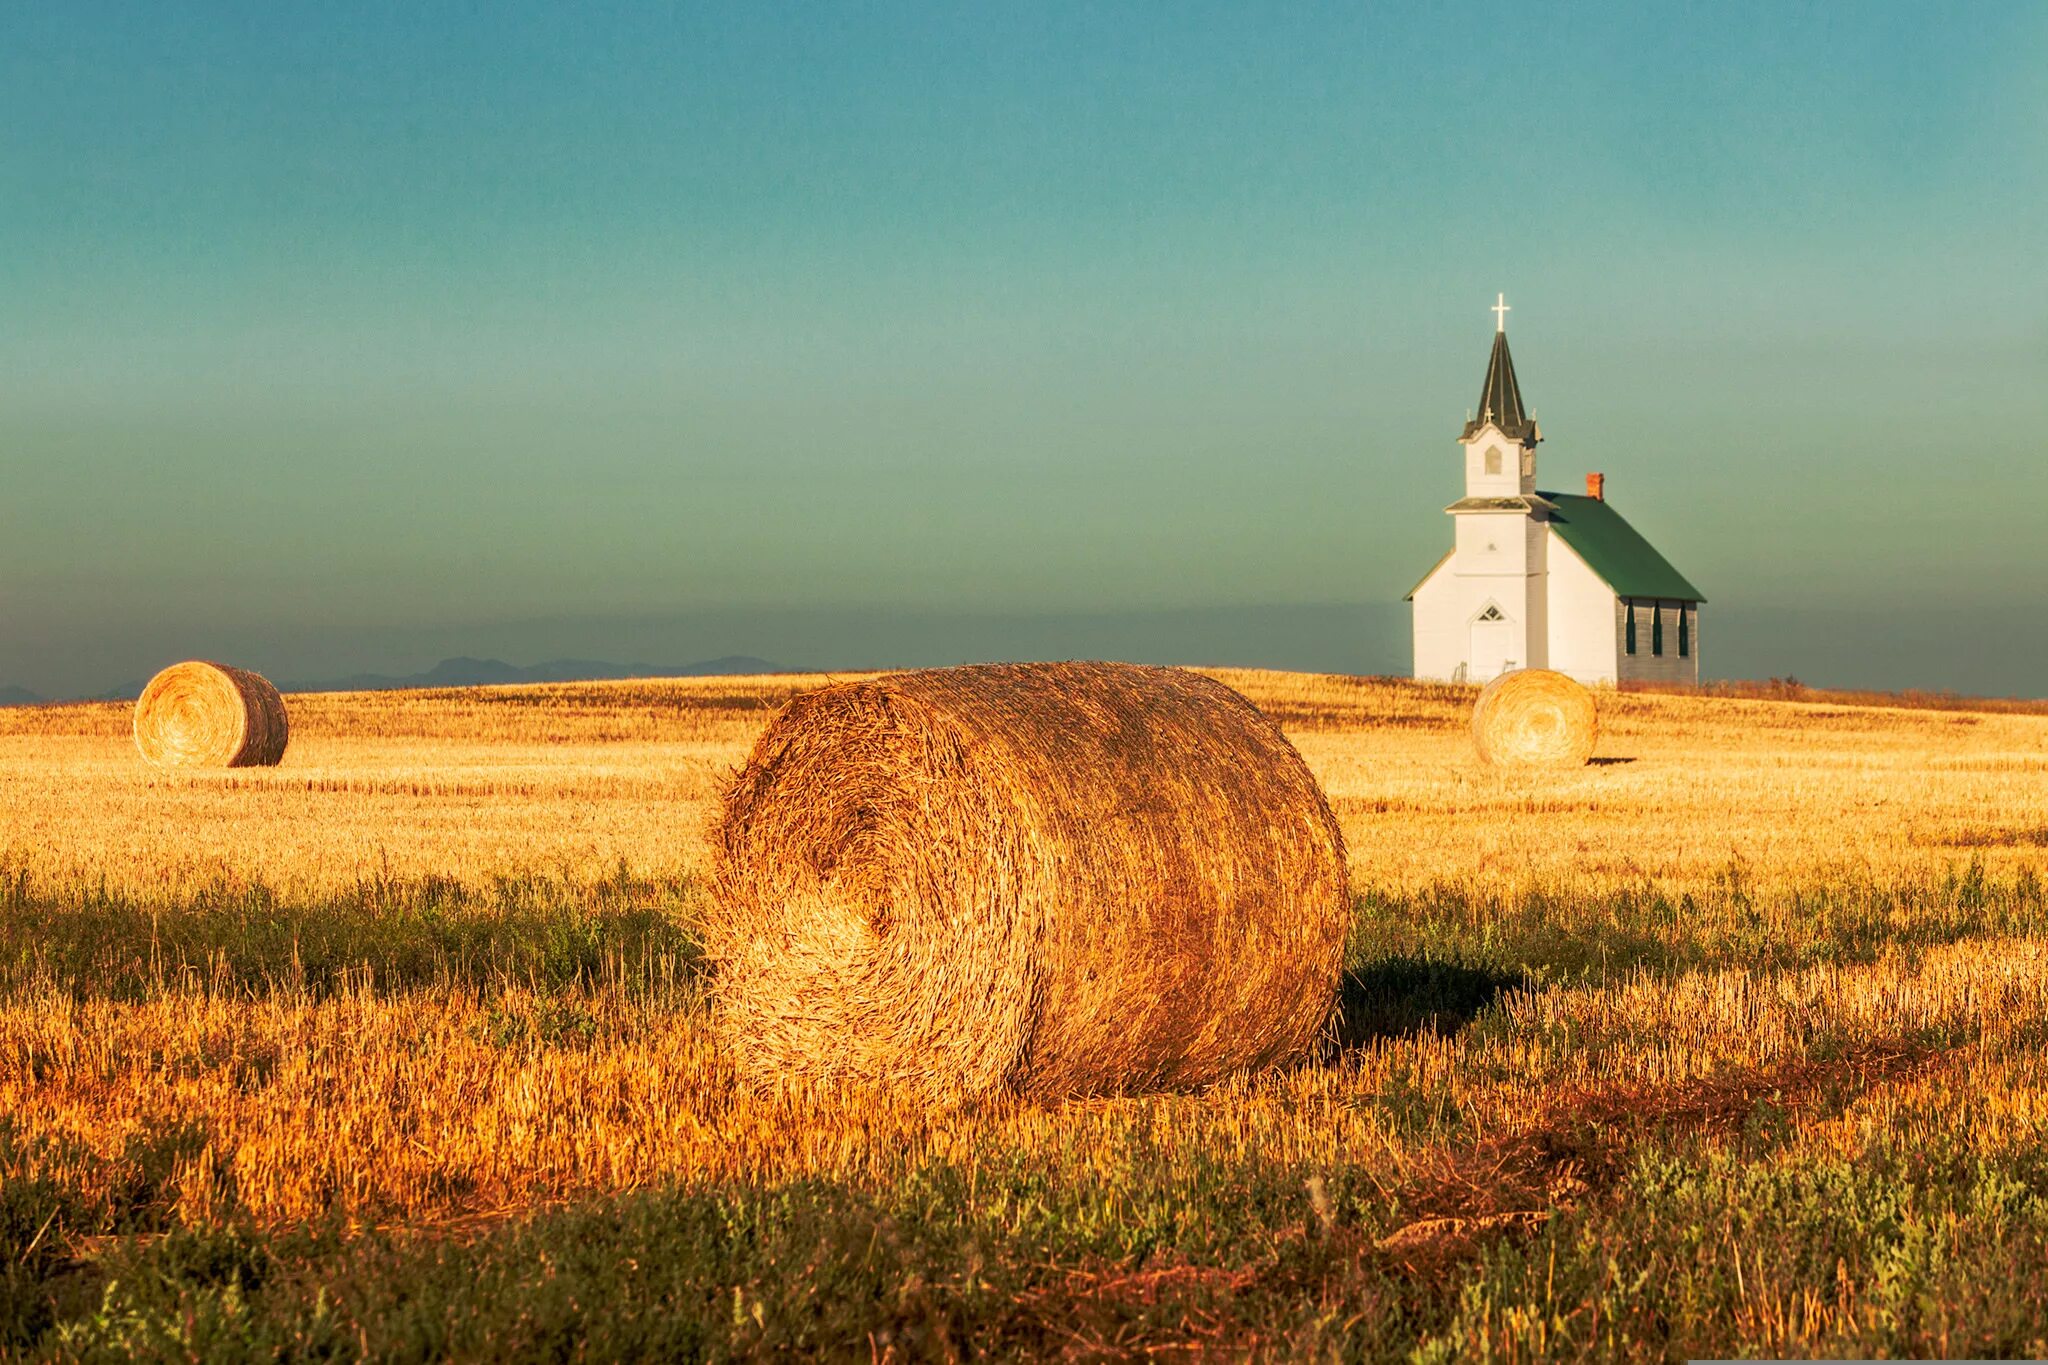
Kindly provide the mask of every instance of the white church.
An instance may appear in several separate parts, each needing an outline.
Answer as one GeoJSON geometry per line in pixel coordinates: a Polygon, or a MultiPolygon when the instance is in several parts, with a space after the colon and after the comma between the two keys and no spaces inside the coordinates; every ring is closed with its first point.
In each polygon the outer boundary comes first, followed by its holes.
{"type": "Polygon", "coordinates": [[[1482,683],[1519,668],[1549,668],[1588,684],[1629,682],[1698,683],[1702,595],[1607,502],[1602,474],[1587,474],[1584,495],[1537,490],[1536,447],[1543,438],[1520,393],[1505,333],[1505,296],[1495,305],[1497,328],[1478,409],[1462,434],[1464,495],[1444,509],[1453,519],[1453,546],[1407,595],[1413,605],[1414,673],[1420,679],[1482,683]]]}

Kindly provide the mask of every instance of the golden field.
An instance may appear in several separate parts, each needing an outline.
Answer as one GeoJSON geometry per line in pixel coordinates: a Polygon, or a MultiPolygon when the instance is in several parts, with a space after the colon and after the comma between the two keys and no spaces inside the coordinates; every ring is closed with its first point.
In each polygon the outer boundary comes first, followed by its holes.
{"type": "MultiPolygon", "coordinates": [[[[476,884],[523,872],[586,880],[616,875],[675,876],[697,870],[715,797],[776,705],[820,679],[795,676],[292,697],[292,743],[282,767],[192,775],[151,771],[135,755],[124,704],[0,710],[0,847],[18,872],[59,882],[85,878],[143,899],[173,898],[221,880],[254,879],[291,894],[340,891],[373,874],[450,877],[476,884]]],[[[2033,835],[2048,824],[2048,717],[1606,694],[1596,766],[1560,776],[1515,779],[1493,775],[1474,763],[1462,719],[1471,691],[1369,679],[1214,670],[1279,720],[1322,782],[1342,820],[1358,885],[1410,889],[1445,880],[1504,889],[1565,878],[1592,892],[1619,882],[1681,892],[1708,886],[1735,862],[1762,886],[1852,876],[1918,875],[1958,846],[1974,850],[1989,869],[2041,865],[2033,835]]]]}
{"type": "MultiPolygon", "coordinates": [[[[906,1248],[871,1320],[817,1307],[838,1262],[741,1264],[725,1241],[690,1273],[718,1353],[962,1354],[978,1332],[1004,1352],[1115,1356],[1165,1350],[1454,1358],[2048,1348],[2032,1251],[2048,1240],[2048,716],[1604,693],[1594,766],[1509,777],[1479,767],[1464,723],[1473,690],[1380,680],[1218,671],[1281,722],[1328,792],[1345,832],[1359,911],[1339,1043],[1326,1058],[1206,1092],[929,1116],[905,1104],[749,1093],[735,1082],[708,1034],[689,930],[715,797],[776,705],[818,678],[778,677],[291,697],[292,745],[279,768],[185,775],[143,766],[119,705],[0,710],[0,1179],[56,1210],[19,1257],[50,1307],[15,1347],[60,1356],[211,1341],[297,1341],[312,1328],[311,1271],[236,1290],[138,1271],[157,1246],[220,1229],[334,1228],[329,1258],[426,1237],[443,1257],[570,1235],[556,1219],[624,1197],[708,1198],[730,1214],[761,1193],[876,1209],[866,1245],[942,1225],[954,1251],[906,1248]],[[1890,1191],[1853,1226],[1829,1224],[1860,1192],[1890,1191]],[[906,1213],[937,1181],[945,1212],[906,1213]]],[[[425,1354],[524,1354],[513,1327],[455,1314],[425,1354]]],[[[375,1355],[385,1302],[370,1288],[337,1337],[375,1355]]]]}

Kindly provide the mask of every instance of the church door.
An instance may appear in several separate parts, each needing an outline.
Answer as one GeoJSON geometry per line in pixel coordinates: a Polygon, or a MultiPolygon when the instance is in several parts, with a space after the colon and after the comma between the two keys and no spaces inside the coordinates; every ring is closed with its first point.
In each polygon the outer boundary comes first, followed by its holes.
{"type": "Polygon", "coordinates": [[[1470,622],[1470,636],[1468,680],[1477,683],[1486,683],[1515,665],[1509,656],[1512,645],[1512,625],[1496,604],[1490,604],[1470,622]]]}

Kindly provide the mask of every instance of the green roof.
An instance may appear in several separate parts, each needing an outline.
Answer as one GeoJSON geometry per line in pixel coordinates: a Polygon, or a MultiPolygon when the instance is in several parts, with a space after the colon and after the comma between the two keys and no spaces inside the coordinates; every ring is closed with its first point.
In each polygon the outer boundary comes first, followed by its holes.
{"type": "Polygon", "coordinates": [[[1687,580],[1605,501],[1587,496],[1545,492],[1539,495],[1557,504],[1548,522],[1566,542],[1619,596],[1704,602],[1704,595],[1687,580]]]}

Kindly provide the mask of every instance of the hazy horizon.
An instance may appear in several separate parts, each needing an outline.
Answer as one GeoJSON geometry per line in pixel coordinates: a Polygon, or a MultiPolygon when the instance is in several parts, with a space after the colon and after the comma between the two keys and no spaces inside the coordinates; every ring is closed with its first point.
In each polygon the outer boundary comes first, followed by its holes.
{"type": "Polygon", "coordinates": [[[1479,387],[1500,289],[1525,395],[1544,424],[1539,483],[1568,491],[1601,469],[1615,504],[1704,592],[1703,674],[2048,694],[2048,649],[2018,624],[2048,613],[2048,562],[2036,529],[2048,479],[2026,436],[2048,417],[2048,279],[2039,246],[2048,186],[2048,9],[1730,6],[1683,15],[1452,4],[1410,14],[1192,6],[1161,17],[1063,4],[784,16],[739,6],[585,12],[518,2],[479,12],[105,4],[35,8],[12,19],[0,74],[0,404],[0,682],[57,697],[105,690],[176,658],[218,654],[288,679],[420,670],[451,654],[681,663],[732,653],[824,668],[1052,653],[1388,672],[1407,667],[1398,599],[1448,546],[1459,429],[1479,387]]]}
{"type": "MultiPolygon", "coordinates": [[[[235,659],[287,684],[333,681],[360,674],[414,675],[450,658],[497,659],[523,668],[564,658],[675,668],[731,656],[753,656],[799,672],[930,666],[1018,658],[1117,658],[1142,662],[1401,676],[1408,668],[1408,612],[1401,603],[1329,603],[1087,614],[983,616],[862,608],[698,613],[666,618],[576,617],[332,635],[314,628],[157,628],[107,642],[101,651],[55,661],[65,670],[94,680],[64,691],[29,688],[55,700],[98,695],[145,679],[159,666],[187,656],[235,659]]],[[[1947,691],[1986,696],[2041,695],[2024,681],[2048,675],[2048,641],[2021,641],[2007,654],[1985,661],[1944,649],[1947,639],[1997,632],[2002,618],[1994,611],[1972,620],[1941,612],[1907,614],[1776,611],[1740,605],[1705,618],[1714,638],[1710,679],[1795,676],[1810,685],[1947,691]]]]}

